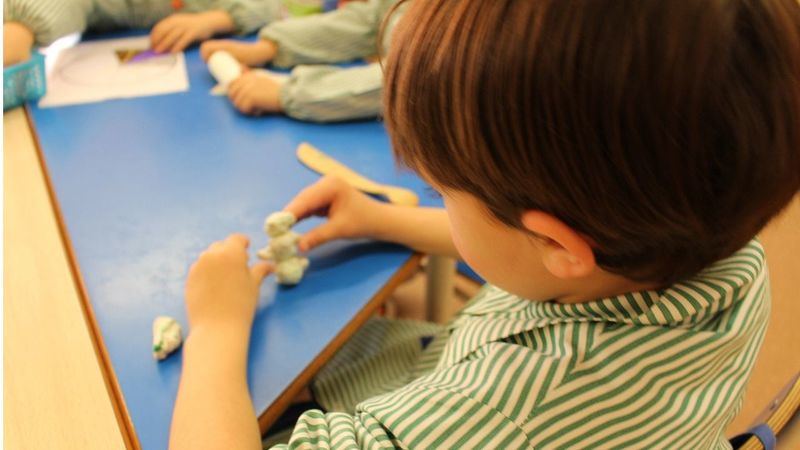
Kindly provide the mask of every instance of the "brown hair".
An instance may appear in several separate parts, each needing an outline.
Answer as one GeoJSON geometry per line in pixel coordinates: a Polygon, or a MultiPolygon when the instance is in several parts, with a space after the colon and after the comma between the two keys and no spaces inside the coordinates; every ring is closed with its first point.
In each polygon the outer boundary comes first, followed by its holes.
{"type": "Polygon", "coordinates": [[[800,3],[796,0],[419,0],[411,3],[395,32],[386,67],[384,114],[397,159],[403,164],[426,175],[446,189],[462,190],[479,198],[497,219],[518,228],[522,210],[537,209],[554,215],[593,241],[598,263],[607,270],[634,279],[670,283],[694,274],[745,245],[800,190],[800,3]]]}

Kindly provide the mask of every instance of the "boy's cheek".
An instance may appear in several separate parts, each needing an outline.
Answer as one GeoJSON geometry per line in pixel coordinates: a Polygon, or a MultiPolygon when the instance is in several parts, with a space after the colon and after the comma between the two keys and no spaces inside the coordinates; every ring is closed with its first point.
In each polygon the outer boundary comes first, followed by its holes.
{"type": "Polygon", "coordinates": [[[477,273],[488,282],[496,282],[493,275],[498,269],[502,270],[503,262],[493,258],[498,248],[493,248],[492,236],[479,236],[474,234],[475,230],[469,230],[459,229],[457,224],[451,222],[453,243],[462,259],[477,273]]]}

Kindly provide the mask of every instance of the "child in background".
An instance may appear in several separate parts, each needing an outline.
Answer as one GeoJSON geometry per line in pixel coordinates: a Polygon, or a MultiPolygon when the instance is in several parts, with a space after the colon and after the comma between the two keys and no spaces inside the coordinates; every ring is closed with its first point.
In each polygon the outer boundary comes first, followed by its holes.
{"type": "MultiPolygon", "coordinates": [[[[327,411],[311,410],[300,417],[289,443],[290,448],[685,448],[692,449],[731,448],[723,433],[738,411],[769,317],[769,284],[763,249],[753,237],[799,193],[800,180],[800,4],[796,0],[660,1],[626,0],[431,0],[411,2],[396,31],[386,63],[385,120],[398,161],[424,177],[444,197],[444,210],[392,206],[366,196],[336,178],[325,178],[302,192],[285,207],[300,219],[319,213],[328,220],[303,236],[300,246],[304,251],[334,239],[368,237],[403,244],[422,252],[461,257],[490,283],[447,326],[374,319],[347,344],[311,383],[315,400],[327,411]]],[[[261,279],[271,270],[266,265],[247,266],[247,239],[238,234],[211,246],[190,269],[185,290],[190,331],[183,350],[183,371],[171,428],[171,449],[260,448],[260,436],[246,381],[247,346],[261,279]]]]}
{"type": "MultiPolygon", "coordinates": [[[[319,122],[328,122],[375,117],[381,113],[382,71],[377,62],[361,66],[345,68],[326,64],[346,62],[378,55],[378,33],[386,13],[399,0],[368,0],[349,2],[335,11],[319,15],[290,19],[269,24],[259,31],[259,39],[253,43],[230,40],[208,41],[201,46],[201,54],[206,61],[216,50],[227,50],[245,66],[256,67],[272,62],[275,66],[284,68],[295,67],[287,81],[282,83],[270,77],[262,76],[252,71],[246,72],[229,86],[228,95],[235,107],[244,114],[284,113],[294,118],[319,122]]],[[[394,14],[384,33],[384,46],[388,43],[391,29],[399,16],[394,14]]]]}
{"type": "MultiPolygon", "coordinates": [[[[123,28],[153,28],[151,34],[152,48],[159,52],[179,52],[195,42],[205,40],[215,35],[235,32],[242,34],[250,33],[267,23],[280,19],[285,8],[284,0],[49,0],[4,0],[4,67],[28,59],[32,45],[45,46],[61,37],[90,29],[99,31],[123,28]]],[[[322,0],[306,0],[302,12],[306,13],[322,11],[322,0]]]]}

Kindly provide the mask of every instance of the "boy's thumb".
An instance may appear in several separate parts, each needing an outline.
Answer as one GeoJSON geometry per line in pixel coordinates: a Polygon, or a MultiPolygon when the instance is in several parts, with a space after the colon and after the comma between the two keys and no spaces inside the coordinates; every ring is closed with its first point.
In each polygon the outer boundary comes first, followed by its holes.
{"type": "Polygon", "coordinates": [[[305,252],[310,250],[335,238],[336,238],[335,228],[328,222],[327,222],[309,231],[302,236],[298,242],[298,246],[301,251],[305,252]]]}
{"type": "Polygon", "coordinates": [[[251,274],[255,281],[260,284],[265,277],[271,273],[272,273],[274,269],[273,265],[267,262],[258,262],[251,267],[251,274]]]}

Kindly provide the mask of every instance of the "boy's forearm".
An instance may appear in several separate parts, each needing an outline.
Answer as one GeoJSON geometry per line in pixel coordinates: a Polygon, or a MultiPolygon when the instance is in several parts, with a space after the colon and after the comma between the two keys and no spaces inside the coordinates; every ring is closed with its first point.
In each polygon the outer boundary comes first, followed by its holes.
{"type": "Polygon", "coordinates": [[[449,219],[444,209],[435,208],[405,207],[381,203],[374,213],[374,218],[376,226],[373,237],[380,240],[402,244],[420,252],[446,256],[460,258],[452,239],[449,219]]]}
{"type": "Polygon", "coordinates": [[[170,449],[212,449],[216,448],[261,449],[261,441],[257,420],[248,391],[246,375],[249,327],[232,326],[227,329],[210,330],[202,329],[192,330],[183,347],[183,369],[170,432],[170,449]]]}

